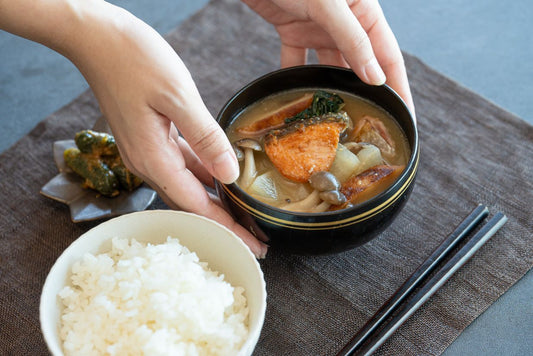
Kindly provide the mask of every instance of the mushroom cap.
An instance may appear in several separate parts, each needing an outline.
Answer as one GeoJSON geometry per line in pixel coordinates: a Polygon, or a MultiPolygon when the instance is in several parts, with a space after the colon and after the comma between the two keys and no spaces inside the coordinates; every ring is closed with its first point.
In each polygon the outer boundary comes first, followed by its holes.
{"type": "Polygon", "coordinates": [[[345,203],[347,199],[346,198],[344,194],[337,190],[332,190],[328,191],[320,192],[319,196],[321,199],[333,205],[340,205],[345,203]]]}
{"type": "Polygon", "coordinates": [[[314,173],[310,176],[309,181],[310,185],[315,189],[321,192],[326,191],[339,190],[340,184],[336,177],[331,173],[327,171],[320,171],[314,173]]]}
{"type": "Polygon", "coordinates": [[[258,151],[262,151],[263,149],[260,143],[256,140],[249,138],[245,138],[237,140],[233,143],[236,147],[247,148],[254,149],[252,150],[258,151]]]}
{"type": "Polygon", "coordinates": [[[239,162],[244,160],[244,153],[240,147],[233,145],[232,146],[232,147],[235,153],[236,157],[239,162]]]}

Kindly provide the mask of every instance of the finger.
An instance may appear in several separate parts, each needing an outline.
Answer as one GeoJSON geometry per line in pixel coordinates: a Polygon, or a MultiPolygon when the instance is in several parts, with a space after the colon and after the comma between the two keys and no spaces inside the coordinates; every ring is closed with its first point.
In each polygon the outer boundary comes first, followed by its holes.
{"type": "MultiPolygon", "coordinates": [[[[268,245],[261,242],[240,225],[236,222],[228,215],[229,219],[228,218],[229,223],[227,224],[217,221],[222,224],[235,233],[238,237],[242,239],[244,243],[248,246],[256,258],[261,259],[265,258],[268,251],[268,245]]],[[[150,184],[156,190],[158,194],[165,203],[172,209],[176,210],[180,210],[179,206],[173,202],[171,198],[155,184],[154,185],[150,184]]],[[[218,202],[212,197],[213,202],[218,205],[218,202]]],[[[219,205],[221,210],[223,208],[219,205]]]]}
{"type": "Polygon", "coordinates": [[[333,49],[318,49],[316,51],[318,59],[321,64],[337,66],[344,67],[350,67],[346,61],[342,55],[339,50],[333,49]]]}
{"type": "Polygon", "coordinates": [[[202,163],[186,141],[180,136],[177,143],[184,157],[186,164],[187,168],[204,184],[213,188],[214,188],[214,184],[213,177],[208,171],[202,163]]]}
{"type": "Polygon", "coordinates": [[[339,50],[343,53],[344,57],[356,74],[364,81],[369,84],[380,85],[384,83],[386,79],[385,75],[376,58],[373,51],[370,40],[365,31],[346,2],[342,0],[337,1],[319,2],[311,2],[308,12],[311,19],[319,24],[334,40],[339,50]]]}
{"type": "Polygon", "coordinates": [[[183,155],[185,162],[186,167],[204,184],[210,187],[214,188],[213,178],[202,163],[198,157],[191,148],[184,138],[179,135],[180,134],[173,123],[171,126],[170,136],[178,145],[179,149],[183,155]]]}
{"type": "Polygon", "coordinates": [[[406,73],[405,66],[402,61],[401,63],[395,62],[383,67],[384,70],[387,75],[387,84],[394,90],[398,93],[398,94],[404,101],[411,112],[416,122],[416,117],[415,108],[406,73]]]}
{"type": "Polygon", "coordinates": [[[210,173],[224,183],[232,183],[238,178],[239,172],[239,166],[234,152],[225,134],[221,128],[216,122],[202,103],[202,107],[185,123],[181,117],[174,118],[173,120],[178,126],[190,146],[210,173]]]}
{"type": "Polygon", "coordinates": [[[361,17],[362,26],[368,30],[368,35],[373,45],[375,54],[387,77],[387,84],[399,94],[403,98],[407,105],[414,115],[414,106],[402,53],[395,37],[390,27],[387,22],[379,5],[374,11],[374,17],[370,16],[361,17]]]}
{"type": "Polygon", "coordinates": [[[303,65],[307,63],[307,48],[302,48],[286,45],[282,43],[281,48],[281,67],[286,68],[294,66],[303,65]]]}
{"type": "Polygon", "coordinates": [[[173,122],[180,131],[187,142],[210,174],[226,184],[233,183],[239,176],[239,166],[233,150],[224,132],[206,108],[192,80],[182,79],[181,84],[185,89],[172,91],[167,95],[162,95],[155,99],[156,104],[154,109],[173,122]]]}
{"type": "Polygon", "coordinates": [[[204,187],[196,177],[179,162],[175,162],[172,158],[175,154],[176,146],[172,149],[164,148],[160,151],[166,152],[156,158],[148,161],[145,168],[151,173],[151,178],[152,182],[157,182],[155,188],[163,199],[171,204],[170,206],[175,207],[210,218],[220,223],[236,233],[245,243],[258,258],[265,257],[267,250],[267,246],[259,241],[249,232],[233,220],[233,218],[221,207],[211,200],[204,187]]]}
{"type": "Polygon", "coordinates": [[[171,123],[161,115],[155,113],[151,121],[155,128],[139,138],[147,141],[142,145],[128,145],[128,140],[120,141],[120,146],[125,143],[128,149],[122,150],[124,162],[132,171],[152,186],[171,208],[178,208],[210,218],[224,225],[236,233],[250,248],[258,258],[265,256],[268,248],[265,244],[260,242],[249,232],[237,224],[223,208],[212,200],[202,184],[186,166],[184,157],[175,139],[177,132],[171,129],[171,123]]]}

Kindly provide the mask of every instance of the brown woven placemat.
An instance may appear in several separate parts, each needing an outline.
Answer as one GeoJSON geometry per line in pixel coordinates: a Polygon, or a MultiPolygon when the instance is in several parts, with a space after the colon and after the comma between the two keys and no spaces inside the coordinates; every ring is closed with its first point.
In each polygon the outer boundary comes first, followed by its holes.
{"type": "MultiPolygon", "coordinates": [[[[421,146],[421,159],[418,176],[412,196],[399,217],[386,232],[363,247],[337,255],[316,257],[289,256],[274,251],[261,263],[267,281],[268,305],[265,325],[255,355],[334,355],[440,242],[471,208],[480,202],[507,214],[509,221],[437,294],[406,322],[380,350],[378,354],[416,355],[439,354],[459,335],[462,330],[532,267],[533,185],[533,128],[525,122],[439,74],[411,55],[405,56],[418,115],[421,146]]],[[[72,224],[67,206],[39,196],[40,187],[56,174],[51,148],[54,141],[71,137],[74,132],[92,125],[100,114],[94,96],[87,92],[42,122],[28,135],[0,156],[0,355],[38,355],[48,353],[39,329],[38,309],[40,292],[48,271],[58,256],[73,240],[98,222],[72,224]]],[[[274,29],[238,1],[219,0],[213,2],[166,37],[190,68],[209,109],[214,114],[235,91],[256,77],[278,67],[279,45],[274,29]]],[[[153,207],[163,207],[159,200],[153,207]]]]}

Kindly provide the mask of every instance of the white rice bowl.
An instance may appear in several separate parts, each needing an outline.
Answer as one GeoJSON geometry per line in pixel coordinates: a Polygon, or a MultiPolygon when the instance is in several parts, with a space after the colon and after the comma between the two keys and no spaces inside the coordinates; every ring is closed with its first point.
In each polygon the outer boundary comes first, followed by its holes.
{"type": "Polygon", "coordinates": [[[41,326],[45,340],[53,355],[86,355],[98,354],[123,355],[251,355],[259,337],[266,307],[266,293],[264,280],[259,265],[250,251],[233,233],[215,222],[193,214],[166,210],[133,213],[110,220],[88,231],[63,252],[52,268],[46,280],[41,297],[40,314],[41,326]]]}

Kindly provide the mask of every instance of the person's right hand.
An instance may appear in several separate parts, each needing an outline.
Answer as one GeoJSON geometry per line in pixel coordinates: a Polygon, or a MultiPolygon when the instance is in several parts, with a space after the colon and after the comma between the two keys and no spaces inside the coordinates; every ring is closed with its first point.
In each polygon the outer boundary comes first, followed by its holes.
{"type": "Polygon", "coordinates": [[[231,183],[237,179],[239,172],[238,164],[233,150],[223,131],[206,108],[187,69],[176,53],[162,37],[146,24],[119,8],[113,8],[114,20],[107,28],[100,26],[94,30],[100,33],[76,48],[71,58],[86,78],[94,92],[117,140],[121,154],[127,166],[151,185],[170,206],[199,214],[214,219],[231,229],[243,239],[259,258],[266,254],[266,246],[257,240],[231,217],[218,203],[215,197],[210,196],[202,184],[213,186],[212,175],[224,183],[231,183]],[[178,128],[184,138],[178,136],[178,128]]]}
{"type": "MultiPolygon", "coordinates": [[[[54,21],[47,27],[32,22],[26,27],[21,26],[21,22],[15,22],[13,28],[19,28],[25,37],[34,38],[63,54],[75,64],[87,80],[94,93],[115,137],[122,157],[126,165],[154,188],[169,206],[206,216],[224,225],[235,232],[251,249],[258,258],[266,255],[267,247],[239,224],[224,210],[219,201],[208,193],[203,184],[213,186],[212,175],[224,183],[230,183],[238,178],[239,168],[234,152],[224,133],[205,106],[187,68],[167,42],[152,28],[125,10],[102,1],[52,0],[46,9],[54,21]],[[43,27],[40,32],[30,26],[43,27]],[[54,31],[54,26],[63,27],[54,31]],[[179,129],[183,137],[178,136],[179,129]]],[[[30,18],[41,18],[43,14],[32,13],[24,15],[30,18]]],[[[28,11],[36,11],[27,0],[19,0],[29,6],[28,11]]],[[[0,25],[10,28],[8,21],[3,24],[0,15],[0,25]]]]}

